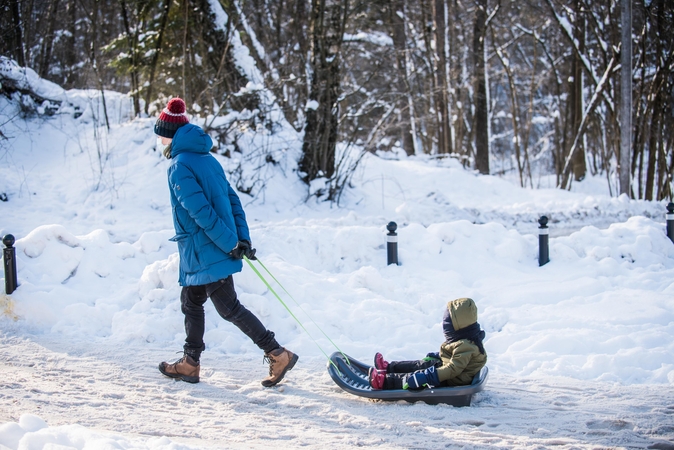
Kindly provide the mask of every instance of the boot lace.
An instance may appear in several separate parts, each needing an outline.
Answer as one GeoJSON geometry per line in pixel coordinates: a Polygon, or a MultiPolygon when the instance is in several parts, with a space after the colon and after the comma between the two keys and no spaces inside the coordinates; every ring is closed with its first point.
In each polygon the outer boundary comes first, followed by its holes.
{"type": "Polygon", "coordinates": [[[265,354],[263,357],[263,363],[269,364],[269,376],[273,376],[273,368],[274,364],[276,361],[273,357],[273,356],[269,354],[265,354]]]}
{"type": "Polygon", "coordinates": [[[173,363],[170,365],[174,365],[174,366],[181,362],[185,357],[185,355],[183,351],[178,351],[175,353],[182,354],[184,355],[182,356],[173,363]]]}

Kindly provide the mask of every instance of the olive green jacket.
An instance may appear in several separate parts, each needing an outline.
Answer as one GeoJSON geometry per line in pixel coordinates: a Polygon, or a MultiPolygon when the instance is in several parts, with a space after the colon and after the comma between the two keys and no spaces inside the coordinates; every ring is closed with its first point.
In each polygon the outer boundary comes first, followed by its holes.
{"type": "MultiPolygon", "coordinates": [[[[472,382],[473,377],[486,365],[487,359],[486,351],[483,355],[477,346],[467,339],[464,339],[449,343],[445,342],[441,345],[440,354],[442,361],[442,366],[436,369],[440,381],[449,386],[468,385],[472,382]]],[[[463,298],[448,302],[448,308],[454,329],[458,331],[477,322],[477,308],[472,299],[463,298]]]]}
{"type": "Polygon", "coordinates": [[[444,343],[441,347],[440,354],[443,364],[442,366],[436,369],[440,381],[450,386],[463,385],[467,385],[471,384],[473,378],[486,364],[488,355],[480,353],[478,347],[468,340],[464,339],[453,343],[444,343]]]}

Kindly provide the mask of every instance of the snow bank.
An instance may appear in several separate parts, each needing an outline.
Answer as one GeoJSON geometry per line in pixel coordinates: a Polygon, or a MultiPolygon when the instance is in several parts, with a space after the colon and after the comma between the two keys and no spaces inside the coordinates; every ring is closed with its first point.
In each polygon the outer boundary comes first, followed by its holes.
{"type": "Polygon", "coordinates": [[[50,331],[75,335],[82,334],[89,336],[109,336],[112,318],[118,311],[131,308],[136,300],[129,293],[136,291],[133,287],[138,281],[138,275],[147,265],[176,251],[175,245],[168,240],[172,235],[169,231],[144,233],[134,245],[124,242],[112,243],[107,232],[98,229],[87,235],[75,237],[60,225],[46,225],[37,228],[24,238],[16,240],[17,268],[19,275],[20,290],[12,296],[16,299],[15,313],[26,318],[26,325],[35,332],[50,331]]]}
{"type": "Polygon", "coordinates": [[[418,222],[427,226],[437,222],[464,219],[476,223],[496,222],[524,233],[535,233],[538,226],[537,220],[543,215],[548,216],[551,236],[567,234],[589,224],[605,229],[612,223],[623,222],[633,216],[640,215],[663,222],[666,202],[651,202],[630,200],[627,196],[613,197],[604,194],[597,179],[587,179],[587,186],[580,183],[573,184],[576,192],[547,188],[533,190],[523,189],[508,181],[494,176],[484,176],[463,168],[459,161],[450,158],[440,159],[428,155],[389,161],[367,153],[354,178],[356,188],[346,192],[345,206],[350,209],[387,213],[388,219],[399,223],[418,222]]]}
{"type": "MultiPolygon", "coordinates": [[[[345,351],[366,360],[377,350],[394,359],[416,357],[437,349],[443,338],[440,323],[445,302],[461,296],[472,296],[479,305],[492,371],[524,376],[564,376],[634,383],[674,383],[674,310],[670,302],[674,291],[674,247],[665,236],[663,226],[640,216],[602,230],[589,226],[569,236],[551,239],[551,263],[539,269],[537,262],[538,239],[493,223],[480,225],[464,221],[437,223],[427,227],[415,222],[399,230],[401,266],[385,266],[384,227],[359,226],[356,214],[340,220],[300,219],[278,223],[255,224],[251,229],[262,261],[294,297],[290,298],[276,285],[277,290],[323,348],[333,351],[322,330],[345,351]]],[[[169,230],[144,234],[136,243],[113,243],[101,229],[84,236],[74,236],[60,226],[42,226],[16,242],[21,288],[13,295],[22,324],[35,332],[106,337],[133,345],[155,343],[180,348],[183,335],[177,280],[178,258],[169,230]]],[[[320,351],[266,288],[249,267],[234,277],[241,300],[285,342],[302,355],[320,356],[320,351]]],[[[206,341],[208,351],[236,354],[258,351],[247,339],[219,317],[208,304],[206,341]]]]}
{"type": "Polygon", "coordinates": [[[26,67],[21,67],[14,61],[4,56],[0,56],[0,76],[13,81],[18,89],[30,91],[46,99],[61,101],[65,100],[66,92],[63,88],[56,84],[47,80],[40,78],[38,74],[30,68],[26,67]]]}

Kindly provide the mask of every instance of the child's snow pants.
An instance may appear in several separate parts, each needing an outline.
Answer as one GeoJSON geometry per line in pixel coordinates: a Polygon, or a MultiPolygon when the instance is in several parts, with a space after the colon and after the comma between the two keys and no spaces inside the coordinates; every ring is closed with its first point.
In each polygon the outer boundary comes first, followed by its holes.
{"type": "Polygon", "coordinates": [[[383,389],[387,390],[398,389],[402,389],[408,377],[413,373],[417,371],[426,369],[433,366],[439,367],[443,363],[439,360],[416,360],[412,361],[395,361],[389,362],[385,381],[383,389]]]}

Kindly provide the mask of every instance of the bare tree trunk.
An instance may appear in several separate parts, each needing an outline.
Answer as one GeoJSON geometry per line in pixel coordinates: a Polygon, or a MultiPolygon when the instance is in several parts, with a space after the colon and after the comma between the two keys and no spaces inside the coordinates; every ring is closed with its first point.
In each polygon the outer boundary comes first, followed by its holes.
{"type": "Polygon", "coordinates": [[[449,0],[448,7],[449,12],[448,17],[449,45],[449,74],[450,86],[454,88],[454,93],[451,97],[451,103],[456,109],[457,118],[454,122],[452,129],[453,137],[453,151],[461,155],[464,163],[469,159],[465,157],[466,152],[464,148],[465,127],[464,95],[462,72],[463,66],[460,61],[465,53],[463,42],[458,39],[457,34],[463,33],[459,11],[459,5],[457,0],[449,0]]]}
{"type": "Polygon", "coordinates": [[[305,0],[298,0],[296,5],[295,11],[294,32],[297,42],[298,42],[299,52],[302,55],[307,55],[309,51],[309,47],[307,43],[305,26],[307,21],[305,4],[305,0]]]}
{"type": "MultiPolygon", "coordinates": [[[[646,124],[648,120],[648,115],[651,108],[648,101],[639,101],[636,106],[635,117],[636,121],[633,140],[633,161],[637,161],[637,155],[640,164],[642,164],[648,132],[648,128],[646,124]]],[[[646,80],[646,64],[642,63],[640,70],[641,74],[637,98],[643,99],[644,97],[647,85],[646,80]]],[[[647,54],[647,23],[645,23],[640,37],[641,41],[641,57],[645,59],[647,54]]],[[[639,175],[638,182],[638,198],[643,198],[642,181],[641,175],[639,175]]],[[[651,83],[651,90],[653,86],[651,83]]]]}
{"type": "MultiPolygon", "coordinates": [[[[648,157],[646,181],[645,194],[644,199],[649,200],[653,200],[653,193],[655,182],[655,178],[658,150],[660,146],[660,141],[663,137],[661,134],[661,126],[660,121],[662,114],[661,89],[657,88],[653,90],[652,99],[653,103],[651,115],[651,122],[649,132],[648,157]]],[[[654,78],[653,83],[657,86],[659,82],[657,74],[654,78]]],[[[641,186],[641,168],[640,166],[639,177],[639,186],[641,186]]],[[[643,158],[643,147],[642,149],[640,163],[643,158]]],[[[659,54],[656,60],[660,61],[659,54]]],[[[641,198],[641,191],[639,197],[641,198]]]]}
{"type": "Polygon", "coordinates": [[[109,117],[108,116],[103,83],[101,78],[97,60],[97,46],[98,26],[99,4],[99,0],[94,0],[93,5],[93,9],[91,15],[90,57],[90,59],[101,95],[105,121],[107,129],[110,129],[109,117]]]}
{"type": "Polygon", "coordinates": [[[448,86],[447,71],[446,42],[445,37],[446,33],[445,4],[445,0],[434,0],[433,5],[434,12],[435,33],[436,49],[435,49],[437,65],[436,70],[437,82],[436,80],[437,91],[435,99],[438,118],[438,154],[452,153],[450,121],[448,103],[448,86]]]}
{"type": "Polygon", "coordinates": [[[43,40],[40,55],[39,74],[42,78],[46,78],[49,72],[49,68],[51,60],[52,46],[54,39],[54,31],[57,15],[59,0],[52,0],[51,7],[49,11],[47,29],[47,33],[43,36],[43,40]]]}
{"type": "Polygon", "coordinates": [[[526,120],[526,127],[522,141],[524,160],[527,175],[529,179],[530,187],[534,189],[531,167],[531,162],[529,156],[529,145],[534,114],[534,100],[536,92],[537,82],[536,83],[537,65],[537,56],[536,45],[534,42],[533,51],[533,56],[531,80],[529,94],[529,105],[527,109],[527,114],[525,114],[526,120]]]}
{"type": "MultiPolygon", "coordinates": [[[[672,121],[664,121],[660,120],[659,137],[657,144],[658,148],[657,152],[658,168],[658,190],[656,199],[661,200],[668,198],[672,202],[672,174],[672,170],[667,171],[667,155],[669,155],[674,167],[674,133],[672,121]]],[[[671,71],[672,62],[674,59],[674,48],[670,48],[669,55],[665,58],[662,66],[663,76],[662,75],[663,83],[659,90],[660,93],[674,92],[674,80],[671,71]]],[[[674,108],[671,102],[667,104],[661,100],[660,105],[661,117],[671,117],[674,113],[674,108]]],[[[660,2],[660,5],[664,11],[664,2],[660,2]]]]}
{"type": "Polygon", "coordinates": [[[659,200],[669,199],[669,201],[674,201],[673,197],[672,184],[674,180],[674,133],[670,133],[668,138],[665,142],[661,142],[659,162],[658,193],[657,198],[659,200]],[[669,169],[667,166],[667,155],[669,153],[671,162],[669,169]]]}
{"type": "Polygon", "coordinates": [[[421,125],[421,131],[419,135],[421,140],[424,153],[432,153],[435,147],[435,140],[437,124],[436,97],[438,89],[437,86],[437,79],[435,74],[433,42],[433,28],[429,25],[433,23],[432,11],[432,6],[429,2],[434,0],[421,0],[420,15],[420,25],[425,48],[425,52],[423,52],[423,60],[426,66],[428,73],[428,77],[424,79],[420,77],[416,77],[419,88],[419,92],[424,92],[429,110],[435,112],[432,120],[426,119],[421,125]]]}
{"type": "Polygon", "coordinates": [[[579,145],[580,140],[582,140],[587,128],[589,116],[594,113],[595,109],[599,102],[600,97],[604,95],[607,88],[609,77],[618,61],[614,54],[597,85],[589,104],[585,109],[582,115],[582,119],[578,129],[575,133],[575,136],[571,147],[564,163],[562,171],[561,171],[564,176],[563,183],[567,182],[571,169],[571,163],[575,154],[575,152],[579,145]]]}
{"type": "Polygon", "coordinates": [[[284,13],[285,4],[284,0],[278,0],[278,8],[276,16],[276,21],[275,25],[276,31],[276,42],[280,42],[281,38],[281,33],[283,26],[281,19],[284,13]]]}
{"type": "MultiPolygon", "coordinates": [[[[309,46],[307,42],[307,31],[309,27],[305,0],[298,0],[295,6],[295,19],[293,23],[293,34],[296,40],[299,49],[298,53],[301,63],[302,73],[307,74],[309,50],[309,46]]],[[[309,95],[309,89],[305,89],[297,88],[297,105],[305,105],[309,95]]],[[[308,82],[297,85],[300,87],[309,86],[308,82]]],[[[299,127],[300,120],[296,119],[295,127],[299,127]]]]}
{"type": "Polygon", "coordinates": [[[182,96],[183,100],[187,101],[186,82],[186,67],[188,64],[187,57],[188,47],[188,43],[189,17],[189,0],[183,0],[184,4],[184,18],[183,43],[182,66],[182,96]]]}
{"type": "MultiPolygon", "coordinates": [[[[582,62],[578,53],[574,53],[572,65],[572,74],[573,80],[570,87],[570,106],[572,114],[571,129],[575,131],[578,130],[582,119],[583,109],[583,75],[582,62]]],[[[585,51],[585,22],[581,8],[581,0],[576,0],[574,4],[576,20],[574,28],[574,38],[578,44],[578,48],[581,54],[585,51]]],[[[585,149],[581,142],[578,147],[572,160],[572,169],[575,181],[581,181],[585,178],[587,170],[585,149]]]]}
{"type": "Polygon", "coordinates": [[[10,6],[12,15],[13,29],[13,41],[14,55],[20,67],[26,67],[26,61],[23,40],[23,30],[19,5],[20,0],[11,0],[10,6]]]}
{"type": "Polygon", "coordinates": [[[37,18],[35,14],[35,0],[19,0],[19,9],[20,7],[23,47],[24,56],[26,66],[33,66],[35,61],[33,57],[33,49],[36,38],[34,37],[39,35],[39,30],[37,18]]]}
{"type": "Polygon", "coordinates": [[[643,147],[640,148],[634,147],[632,158],[632,175],[634,178],[634,173],[636,168],[637,176],[637,186],[638,184],[637,198],[643,198],[644,191],[643,180],[644,151],[643,147]]]}
{"type": "MultiPolygon", "coordinates": [[[[656,166],[663,147],[663,142],[665,138],[662,134],[662,128],[661,119],[665,114],[662,95],[667,84],[666,81],[669,77],[669,66],[663,54],[663,47],[662,43],[665,38],[665,25],[664,0],[656,0],[657,12],[654,19],[656,23],[654,25],[656,36],[654,60],[659,67],[653,80],[655,89],[653,89],[654,95],[649,97],[653,102],[653,110],[651,118],[648,165],[647,170],[645,200],[652,200],[653,198],[655,184],[656,166]],[[663,61],[666,65],[662,65],[663,61]]],[[[660,161],[660,170],[657,172],[660,178],[663,174],[663,165],[660,161]]]]}
{"type": "Polygon", "coordinates": [[[630,148],[632,141],[631,137],[632,133],[632,13],[632,9],[631,0],[621,0],[621,75],[620,134],[621,141],[620,146],[619,168],[620,188],[620,193],[631,196],[630,183],[630,148]]]}
{"type": "Polygon", "coordinates": [[[131,66],[129,75],[131,84],[131,95],[134,107],[134,115],[139,116],[141,111],[140,104],[139,79],[137,55],[138,35],[138,26],[132,33],[132,31],[128,15],[127,5],[125,0],[121,0],[121,9],[122,17],[126,33],[131,61],[129,66],[131,66]]]}
{"type": "Polygon", "coordinates": [[[163,39],[168,21],[172,0],[165,0],[160,26],[154,53],[150,67],[150,73],[148,81],[148,87],[146,95],[144,112],[148,114],[149,110],[149,106],[152,101],[153,89],[153,85],[160,54],[162,50],[163,39]]]}
{"type": "Polygon", "coordinates": [[[408,156],[415,154],[413,129],[412,124],[410,96],[410,88],[407,73],[406,55],[407,51],[406,41],[405,22],[404,18],[405,4],[404,0],[393,0],[389,8],[389,12],[391,31],[391,36],[393,41],[395,52],[398,76],[397,75],[398,83],[399,99],[397,102],[400,113],[400,129],[402,146],[408,156]]]}
{"type": "Polygon", "coordinates": [[[76,43],[77,25],[77,8],[75,2],[67,2],[67,28],[69,32],[64,38],[66,43],[65,48],[65,76],[63,80],[64,85],[71,88],[75,86],[78,79],[78,71],[75,67],[77,63],[77,52],[75,47],[76,43]]]}
{"type": "Polygon", "coordinates": [[[473,36],[474,77],[475,103],[475,118],[473,127],[475,131],[475,164],[478,171],[483,174],[489,174],[489,153],[488,110],[486,86],[485,59],[484,55],[486,34],[487,8],[487,0],[477,0],[473,36]]]}
{"type": "Polygon", "coordinates": [[[573,53],[571,67],[571,75],[569,78],[569,99],[567,103],[567,116],[568,125],[567,130],[569,134],[565,140],[566,146],[564,150],[565,157],[567,158],[574,144],[577,144],[571,160],[571,164],[566,172],[561,174],[562,178],[561,188],[566,189],[570,188],[570,181],[571,171],[573,173],[575,181],[580,181],[585,178],[587,168],[586,167],[585,151],[581,140],[577,141],[573,138],[577,135],[583,116],[583,64],[581,59],[581,55],[584,50],[584,21],[581,10],[581,0],[575,0],[573,4],[575,18],[573,32],[574,40],[576,43],[578,51],[573,53]]]}
{"type": "Polygon", "coordinates": [[[507,63],[500,50],[497,47],[496,53],[505,70],[508,81],[511,104],[511,113],[513,129],[513,137],[515,153],[520,183],[521,188],[525,186],[524,173],[524,168],[526,161],[522,163],[521,152],[520,125],[519,124],[519,103],[517,99],[517,89],[515,85],[513,74],[508,62],[507,63]]]}
{"type": "Polygon", "coordinates": [[[349,0],[312,0],[310,35],[312,39],[311,60],[312,77],[309,98],[311,105],[307,106],[304,139],[302,149],[303,154],[299,162],[299,168],[304,174],[304,181],[309,182],[320,177],[331,178],[335,171],[335,153],[337,140],[339,109],[338,99],[341,91],[340,78],[340,52],[344,29],[344,19],[349,0]]]}

